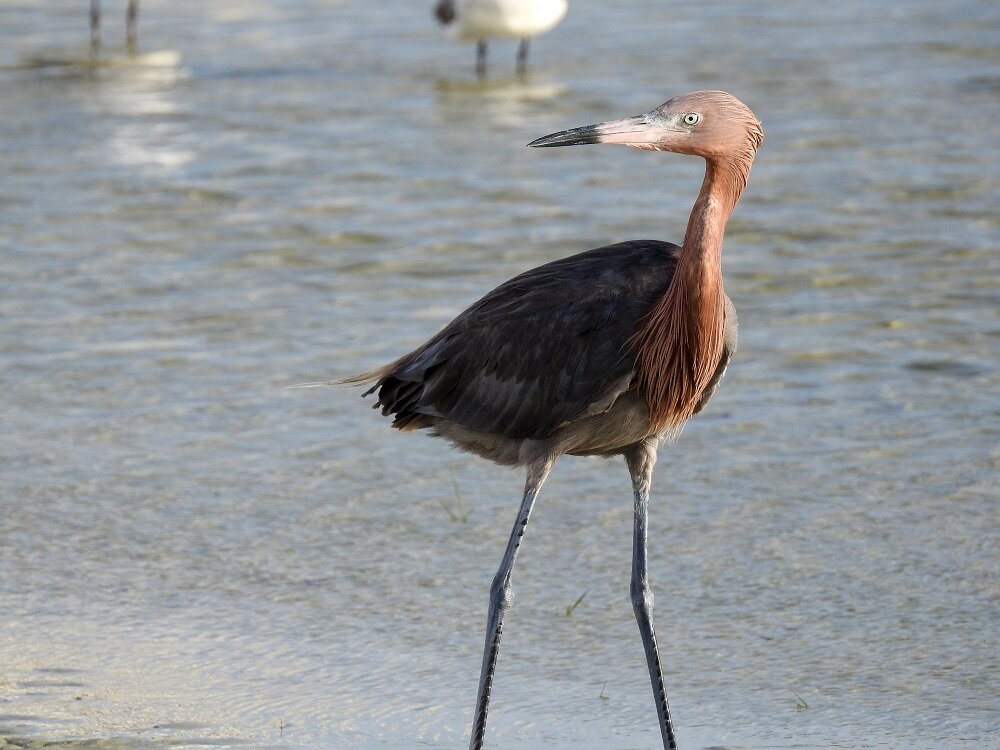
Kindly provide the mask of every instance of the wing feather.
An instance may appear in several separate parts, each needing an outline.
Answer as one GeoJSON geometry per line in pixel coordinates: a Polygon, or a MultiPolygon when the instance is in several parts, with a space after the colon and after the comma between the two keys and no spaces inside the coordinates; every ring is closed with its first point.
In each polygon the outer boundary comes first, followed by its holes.
{"type": "Polygon", "coordinates": [[[436,417],[450,420],[466,428],[517,439],[544,438],[561,425],[610,408],[617,396],[629,387],[636,358],[627,343],[657,298],[664,294],[676,267],[678,247],[669,243],[645,240],[619,243],[572,256],[527,271],[486,294],[421,347],[377,373],[378,404],[386,415],[395,415],[394,426],[430,426],[436,417]]]}

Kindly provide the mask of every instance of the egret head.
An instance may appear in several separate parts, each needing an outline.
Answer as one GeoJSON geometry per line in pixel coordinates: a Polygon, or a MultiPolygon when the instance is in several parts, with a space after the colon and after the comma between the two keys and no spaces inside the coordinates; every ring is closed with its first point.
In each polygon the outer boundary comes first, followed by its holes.
{"type": "Polygon", "coordinates": [[[713,161],[732,159],[745,162],[748,168],[763,140],[763,131],[760,123],[748,107],[730,94],[720,91],[698,91],[673,98],[646,114],[572,129],[545,136],[527,144],[532,147],[549,147],[598,143],[622,144],[645,150],[671,151],[700,156],[713,161]]]}

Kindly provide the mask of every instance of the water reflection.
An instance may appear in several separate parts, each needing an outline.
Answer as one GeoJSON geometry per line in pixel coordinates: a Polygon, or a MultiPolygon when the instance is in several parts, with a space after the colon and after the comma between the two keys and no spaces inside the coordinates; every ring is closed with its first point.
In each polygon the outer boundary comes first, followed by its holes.
{"type": "Polygon", "coordinates": [[[553,80],[545,81],[534,77],[512,76],[507,78],[476,79],[438,79],[435,83],[436,99],[444,119],[459,122],[466,120],[470,110],[476,110],[476,117],[486,118],[497,124],[509,128],[518,128],[530,124],[532,115],[537,111],[537,105],[564,95],[568,87],[563,83],[553,80]]]}
{"type": "Polygon", "coordinates": [[[104,76],[94,91],[91,106],[105,118],[106,128],[104,135],[107,159],[124,166],[146,168],[164,171],[175,171],[197,158],[196,150],[176,146],[176,142],[190,142],[188,127],[190,120],[178,99],[177,85],[190,73],[180,65],[179,53],[171,51],[164,51],[136,57],[135,65],[116,67],[113,74],[104,76]]]}

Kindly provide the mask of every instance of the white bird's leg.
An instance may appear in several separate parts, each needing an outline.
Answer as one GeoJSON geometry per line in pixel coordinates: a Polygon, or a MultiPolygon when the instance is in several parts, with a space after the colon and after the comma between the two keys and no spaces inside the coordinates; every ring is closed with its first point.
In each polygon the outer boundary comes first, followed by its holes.
{"type": "Polygon", "coordinates": [[[481,78],[485,76],[486,72],[487,43],[485,39],[480,39],[477,43],[476,72],[477,76],[481,78]]]}
{"type": "Polygon", "coordinates": [[[668,703],[652,621],[653,595],[648,581],[647,562],[648,503],[652,472],[656,461],[657,440],[653,439],[633,446],[625,456],[632,480],[634,495],[634,524],[633,557],[630,593],[634,611],[643,643],[662,736],[664,750],[677,750],[676,740],[669,713],[668,703]]]}
{"type": "Polygon", "coordinates": [[[90,5],[90,11],[89,15],[91,36],[90,43],[92,52],[96,52],[100,45],[100,0],[91,0],[90,5]]]}
{"type": "Polygon", "coordinates": [[[527,60],[529,45],[529,38],[522,38],[519,44],[516,61],[516,70],[519,75],[525,75],[527,68],[527,60]]]}
{"type": "Polygon", "coordinates": [[[499,648],[504,616],[512,604],[513,596],[510,580],[520,542],[528,522],[535,499],[552,466],[552,460],[545,460],[529,465],[523,499],[500,565],[491,585],[486,635],[482,666],[470,740],[470,750],[482,750],[489,702],[499,648]]]}
{"type": "Polygon", "coordinates": [[[126,13],[126,43],[127,49],[130,54],[135,54],[137,50],[137,24],[139,5],[139,0],[129,0],[126,13]]]}

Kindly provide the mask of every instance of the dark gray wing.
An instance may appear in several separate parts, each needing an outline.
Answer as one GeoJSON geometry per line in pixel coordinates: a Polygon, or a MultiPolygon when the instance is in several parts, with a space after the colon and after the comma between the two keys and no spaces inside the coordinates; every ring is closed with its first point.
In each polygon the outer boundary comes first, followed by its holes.
{"type": "Polygon", "coordinates": [[[651,240],[625,242],[592,250],[532,269],[502,284],[470,307],[423,346],[397,362],[394,369],[375,384],[383,414],[395,414],[394,427],[424,426],[427,417],[445,418],[464,427],[516,439],[545,437],[562,424],[611,405],[615,390],[622,391],[634,367],[634,355],[627,343],[657,298],[664,294],[676,266],[678,246],[651,240]]]}

